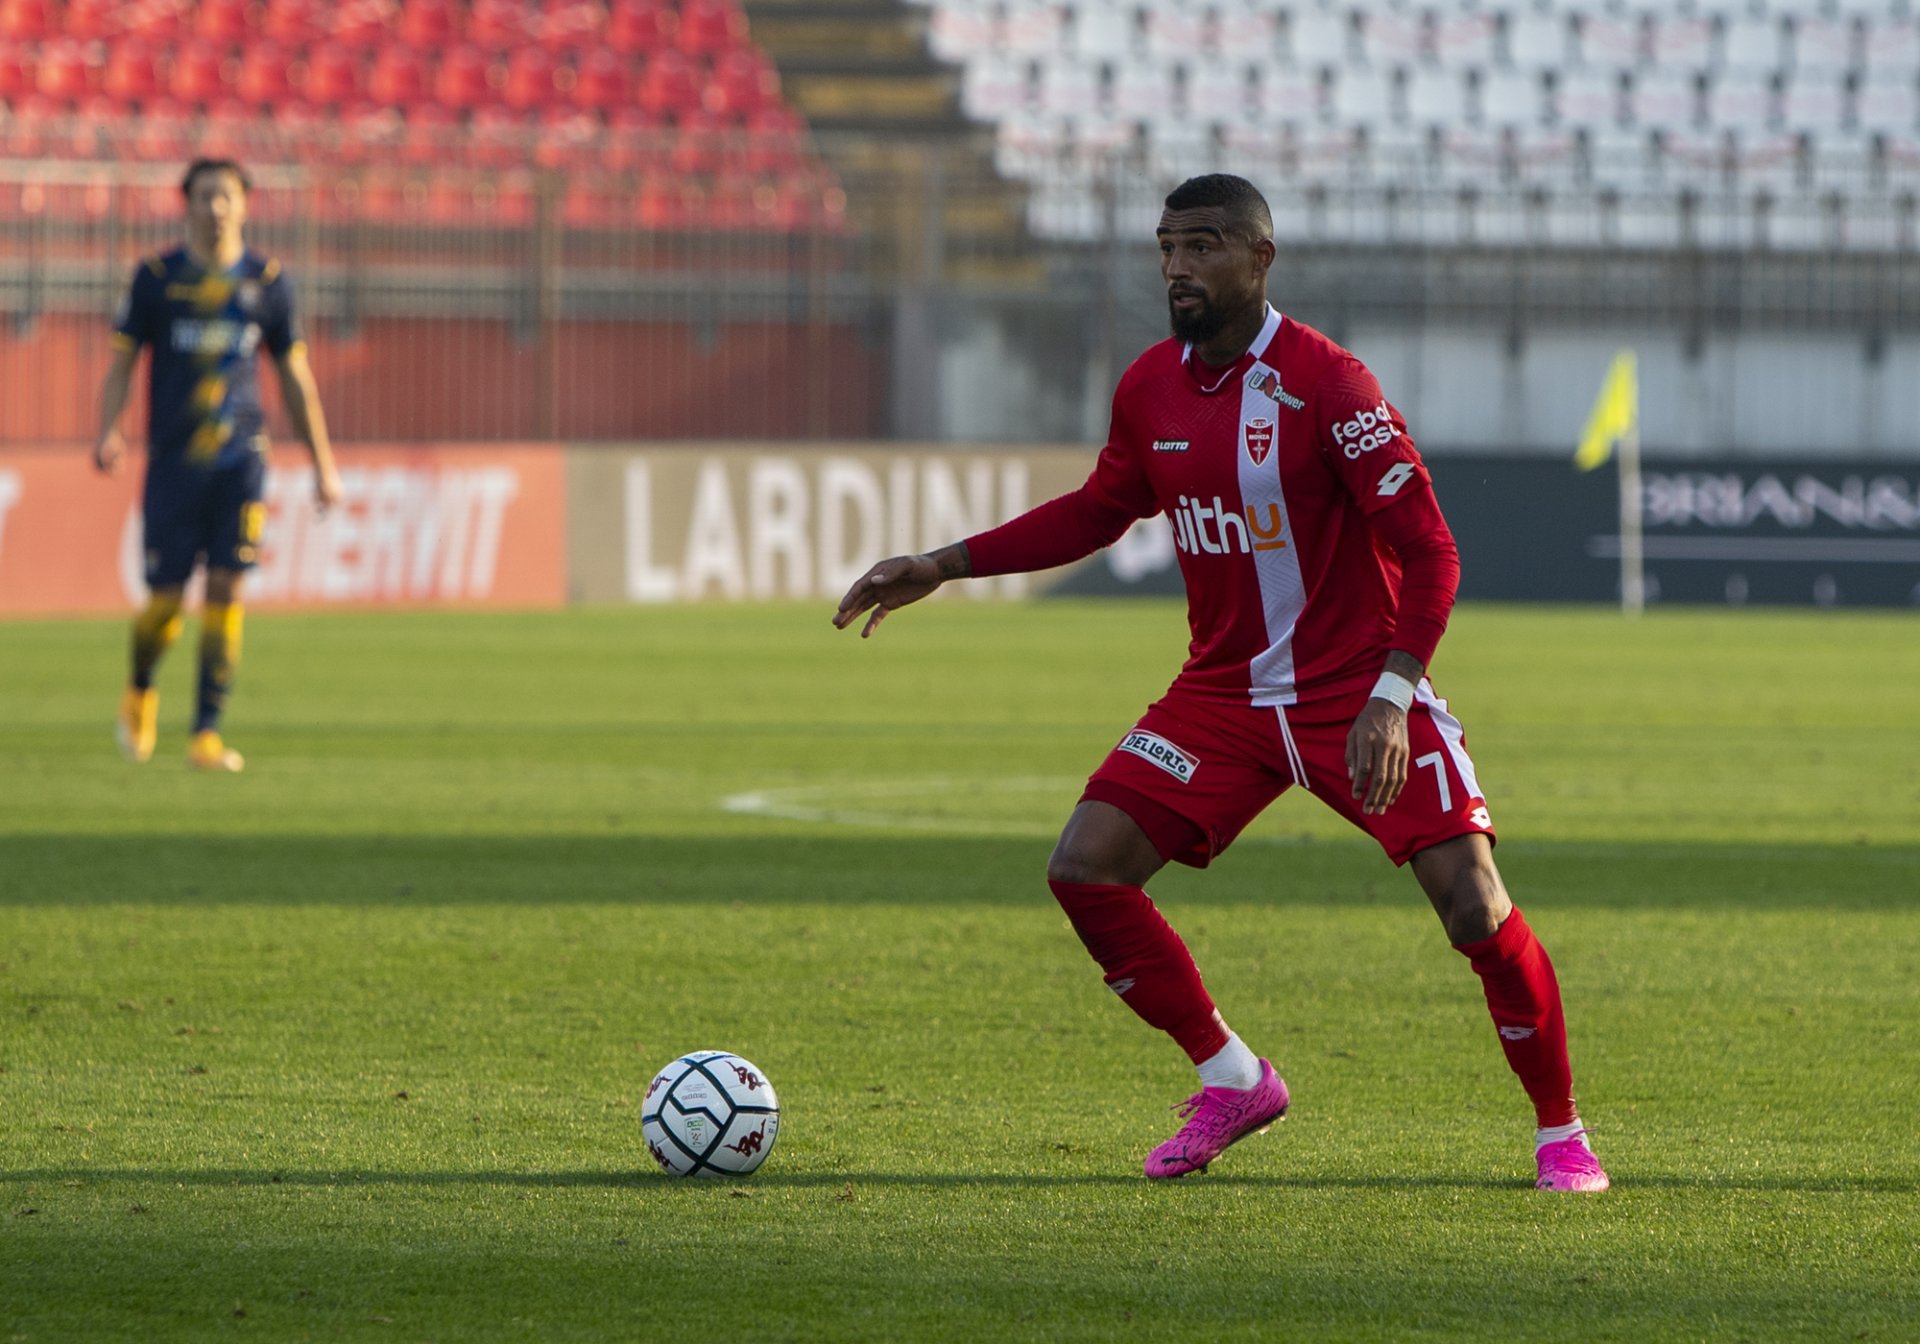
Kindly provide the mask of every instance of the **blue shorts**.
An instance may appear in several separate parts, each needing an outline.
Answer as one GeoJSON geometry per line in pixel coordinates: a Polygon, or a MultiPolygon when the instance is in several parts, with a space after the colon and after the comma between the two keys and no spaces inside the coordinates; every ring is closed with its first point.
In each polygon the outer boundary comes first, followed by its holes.
{"type": "Polygon", "coordinates": [[[266,456],[252,451],[237,461],[211,469],[182,462],[164,461],[149,464],[143,492],[143,538],[147,587],[166,588],[185,584],[202,557],[209,569],[246,570],[256,565],[265,512],[266,456]]]}

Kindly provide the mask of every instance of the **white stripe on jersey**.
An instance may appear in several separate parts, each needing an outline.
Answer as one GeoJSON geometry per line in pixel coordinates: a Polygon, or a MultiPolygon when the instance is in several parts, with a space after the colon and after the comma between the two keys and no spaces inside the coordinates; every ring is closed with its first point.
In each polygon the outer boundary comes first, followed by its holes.
{"type": "Polygon", "coordinates": [[[1235,443],[1242,500],[1247,516],[1262,522],[1261,532],[1286,538],[1284,547],[1251,550],[1260,591],[1269,646],[1251,659],[1250,670],[1250,702],[1257,706],[1289,705],[1297,702],[1295,665],[1292,643],[1295,628],[1305,606],[1305,591],[1296,537],[1290,525],[1280,474],[1278,404],[1251,385],[1262,372],[1279,375],[1263,358],[1277,336],[1283,318],[1269,304],[1266,320],[1252,348],[1259,352],[1243,380],[1240,417],[1235,443]],[[1251,420],[1265,420],[1271,449],[1258,464],[1247,449],[1247,426],[1251,420]]]}
{"type": "Polygon", "coordinates": [[[1464,785],[1470,798],[1485,798],[1478,784],[1473,764],[1464,747],[1464,732],[1462,724],[1450,714],[1447,702],[1436,695],[1429,681],[1423,677],[1416,687],[1416,700],[1427,707],[1453,762],[1456,772],[1464,785]]]}

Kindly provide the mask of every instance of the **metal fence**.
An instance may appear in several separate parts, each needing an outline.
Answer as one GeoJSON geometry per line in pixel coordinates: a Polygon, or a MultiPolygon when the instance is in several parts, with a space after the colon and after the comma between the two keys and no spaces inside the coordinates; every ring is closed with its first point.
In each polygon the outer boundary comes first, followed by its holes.
{"type": "MultiPolygon", "coordinates": [[[[880,142],[817,137],[798,167],[755,175],[674,172],[672,144],[640,145],[627,168],[541,167],[534,146],[490,146],[502,167],[476,162],[470,143],[383,164],[303,152],[286,166],[258,166],[249,239],[284,259],[299,289],[330,418],[339,437],[372,439],[919,438],[1083,440],[1101,433],[1113,376],[1165,329],[1151,237],[1162,194],[1185,172],[1217,161],[1159,162],[1132,148],[1025,165],[1015,181],[978,141],[880,142]]],[[[1920,384],[1920,261],[1906,171],[1862,163],[1857,180],[1809,162],[1760,186],[1710,169],[1627,183],[1610,171],[1553,184],[1490,166],[1476,179],[1356,156],[1334,173],[1276,151],[1219,164],[1249,173],[1273,199],[1282,249],[1273,288],[1286,309],[1341,338],[1412,340],[1429,363],[1452,344],[1506,367],[1514,409],[1428,438],[1513,450],[1562,433],[1558,419],[1528,419],[1529,351],[1564,337],[1647,340],[1711,371],[1718,351],[1779,340],[1842,357],[1861,379],[1891,386],[1872,425],[1832,425],[1830,451],[1902,452],[1913,442],[1901,389],[1920,384]]],[[[90,440],[111,314],[139,257],[182,236],[178,162],[145,162],[108,146],[93,158],[0,159],[0,444],[90,440]]],[[[1672,438],[1678,451],[1742,451],[1744,431],[1728,416],[1725,430],[1672,438]]],[[[1726,399],[1773,379],[1730,367],[1726,399]]],[[[756,145],[719,145],[716,161],[747,162],[756,145]]],[[[225,145],[257,159],[284,147],[225,145]]]]}

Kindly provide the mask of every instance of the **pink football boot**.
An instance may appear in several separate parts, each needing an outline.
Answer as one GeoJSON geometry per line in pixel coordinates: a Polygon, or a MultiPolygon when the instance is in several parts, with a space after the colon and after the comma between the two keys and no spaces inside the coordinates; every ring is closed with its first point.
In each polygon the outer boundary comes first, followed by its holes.
{"type": "Polygon", "coordinates": [[[1540,1146],[1536,1153],[1538,1168],[1537,1189],[1573,1192],[1598,1192],[1608,1190],[1610,1181],[1595,1156],[1583,1141],[1584,1130],[1572,1137],[1540,1146]]]}
{"type": "Polygon", "coordinates": [[[1202,1171],[1229,1146],[1250,1134],[1264,1132],[1272,1123],[1284,1117],[1290,1101],[1287,1086],[1266,1059],[1260,1059],[1261,1080],[1249,1090],[1208,1087],[1174,1108],[1186,1122],[1176,1135],[1152,1151],[1145,1163],[1145,1176],[1154,1179],[1177,1178],[1196,1171],[1202,1171]]]}

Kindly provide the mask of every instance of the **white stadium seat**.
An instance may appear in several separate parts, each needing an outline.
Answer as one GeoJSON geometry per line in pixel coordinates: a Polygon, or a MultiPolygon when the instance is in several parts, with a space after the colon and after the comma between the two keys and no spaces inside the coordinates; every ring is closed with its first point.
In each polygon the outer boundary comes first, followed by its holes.
{"type": "Polygon", "coordinates": [[[1338,125],[1346,127],[1374,127],[1388,125],[1399,120],[1392,77],[1385,71],[1352,67],[1336,71],[1332,90],[1333,120],[1338,125]]]}
{"type": "Polygon", "coordinates": [[[1268,70],[1259,87],[1258,119],[1268,125],[1288,124],[1302,126],[1320,125],[1326,121],[1331,111],[1326,82],[1320,74],[1293,68],[1283,67],[1268,70]]]}
{"type": "Polygon", "coordinates": [[[1390,7],[1358,10],[1361,59],[1372,65],[1394,67],[1420,64],[1428,58],[1428,27],[1425,14],[1419,11],[1396,11],[1390,7]]]}
{"type": "Polygon", "coordinates": [[[1865,71],[1874,75],[1920,72],[1920,18],[1870,20],[1865,28],[1863,48],[1863,63],[1865,71]]]}
{"type": "Polygon", "coordinates": [[[943,0],[929,14],[929,45],[933,54],[941,60],[958,63],[994,50],[1001,41],[1000,27],[994,7],[980,0],[943,0]]]}
{"type": "Polygon", "coordinates": [[[1119,62],[1111,66],[1107,108],[1117,116],[1151,125],[1158,120],[1172,118],[1177,106],[1173,67],[1146,58],[1119,62]]]}
{"type": "Polygon", "coordinates": [[[1663,69],[1677,69],[1703,71],[1711,66],[1714,49],[1714,26],[1707,20],[1685,15],[1667,14],[1651,19],[1650,50],[1653,57],[1663,69]]]}
{"type": "MultiPolygon", "coordinates": [[[[1779,118],[1778,97],[1773,73],[1751,70],[1729,70],[1710,81],[1707,93],[1707,122],[1714,127],[1737,130],[1770,128],[1779,118]]],[[[1830,77],[1814,75],[1802,79],[1828,79],[1830,85],[1830,77]]]]}
{"type": "Polygon", "coordinates": [[[1898,75],[1884,76],[1870,74],[1861,81],[1855,93],[1854,122],[1863,131],[1890,134],[1912,134],[1920,124],[1920,92],[1916,88],[1916,76],[1913,71],[1898,75]]]}
{"type": "Polygon", "coordinates": [[[1537,72],[1517,70],[1493,70],[1483,75],[1479,83],[1480,120],[1488,125],[1525,128],[1545,121],[1544,83],[1537,72]]]}
{"type": "Polygon", "coordinates": [[[1287,28],[1289,47],[1293,63],[1301,65],[1340,65],[1350,60],[1349,41],[1351,25],[1343,12],[1298,8],[1290,13],[1287,28]]]}
{"type": "Polygon", "coordinates": [[[1467,83],[1460,73],[1444,70],[1415,69],[1405,73],[1402,91],[1407,121],[1416,128],[1438,127],[1443,128],[1463,123],[1466,119],[1465,93],[1467,83]]]}
{"type": "Polygon", "coordinates": [[[1184,60],[1212,50],[1215,46],[1215,29],[1206,12],[1163,4],[1148,6],[1144,11],[1144,48],[1147,54],[1165,60],[1184,60]]]}
{"type": "Polygon", "coordinates": [[[1643,24],[1635,18],[1591,11],[1577,14],[1575,28],[1581,61],[1588,66],[1605,69],[1629,69],[1640,65],[1643,48],[1643,24]]]}
{"type": "Polygon", "coordinates": [[[1103,93],[1100,66],[1064,55],[1057,54],[1041,64],[1037,92],[1037,110],[1047,114],[1065,116],[1084,116],[1101,108],[1103,93]]]}
{"type": "Polygon", "coordinates": [[[964,69],[961,84],[962,109],[973,118],[990,121],[1027,109],[1031,106],[1033,82],[1030,62],[1010,55],[990,53],[968,63],[964,69]]]}
{"type": "Polygon", "coordinates": [[[1261,61],[1278,60],[1277,48],[1279,25],[1272,7],[1263,0],[1252,0],[1245,4],[1228,3],[1218,10],[1216,21],[1216,44],[1222,53],[1232,57],[1261,61]]]}
{"type": "Polygon", "coordinates": [[[1629,120],[1636,125],[1650,129],[1685,127],[1697,124],[1701,112],[1697,79],[1691,71],[1651,66],[1635,73],[1629,86],[1628,97],[1629,120]]]}
{"type": "Polygon", "coordinates": [[[1619,77],[1614,71],[1590,70],[1570,71],[1557,81],[1553,101],[1557,119],[1565,125],[1579,127],[1615,125],[1620,121],[1622,103],[1619,77]]]}
{"type": "Polygon", "coordinates": [[[1527,10],[1510,10],[1505,13],[1506,60],[1515,67],[1531,70],[1558,70],[1567,65],[1571,34],[1568,16],[1564,13],[1527,10]]]}
{"type": "Polygon", "coordinates": [[[1140,12],[1131,5],[1110,4],[1100,0],[1077,0],[1066,13],[1064,51],[1088,60],[1117,60],[1131,55],[1142,47],[1140,12]]]}
{"type": "Polygon", "coordinates": [[[1777,17],[1741,14],[1726,18],[1723,26],[1718,66],[1721,70],[1772,71],[1784,66],[1787,47],[1783,25],[1777,17]]]}
{"type": "Polygon", "coordinates": [[[1814,133],[1837,130],[1848,120],[1848,90],[1845,82],[1823,72],[1797,72],[1783,85],[1780,103],[1780,125],[1788,131],[1814,133]]]}
{"type": "Polygon", "coordinates": [[[1185,103],[1187,116],[1201,122],[1224,124],[1256,120],[1258,112],[1258,66],[1216,55],[1196,58],[1185,66],[1185,103]]]}
{"type": "Polygon", "coordinates": [[[1821,70],[1847,73],[1858,65],[1856,42],[1856,25],[1851,21],[1811,15],[1795,18],[1791,30],[1792,37],[1793,67],[1797,70],[1821,70]]]}
{"type": "Polygon", "coordinates": [[[1463,13],[1441,12],[1436,18],[1431,36],[1435,57],[1441,66],[1451,68],[1479,68],[1492,64],[1497,55],[1498,22],[1493,14],[1481,11],[1470,11],[1463,13]]]}
{"type": "Polygon", "coordinates": [[[1032,57],[1047,57],[1062,51],[1066,20],[1064,6],[1047,0],[1008,0],[1005,19],[1002,26],[1004,51],[1014,55],[1032,57]]]}

